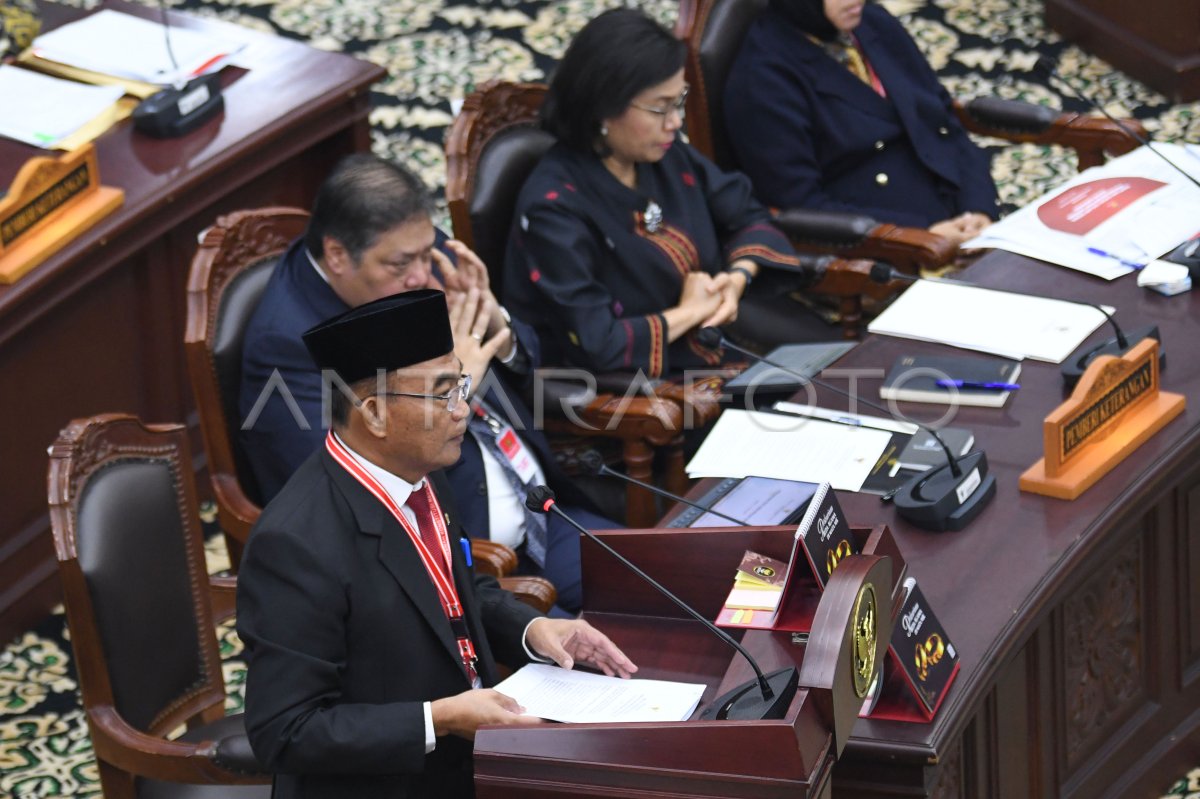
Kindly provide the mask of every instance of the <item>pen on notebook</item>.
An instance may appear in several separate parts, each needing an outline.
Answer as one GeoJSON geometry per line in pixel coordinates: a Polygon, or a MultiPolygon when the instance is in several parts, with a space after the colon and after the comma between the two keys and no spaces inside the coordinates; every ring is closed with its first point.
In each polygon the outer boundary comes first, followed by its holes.
{"type": "Polygon", "coordinates": [[[1099,248],[1089,246],[1087,249],[1089,253],[1099,256],[1115,260],[1128,267],[1139,270],[1143,268],[1146,264],[1127,260],[1099,248]]]}
{"type": "Polygon", "coordinates": [[[935,382],[938,387],[949,388],[990,390],[1005,391],[1010,391],[1019,389],[1020,385],[1015,383],[995,382],[962,380],[942,379],[935,382]]]}

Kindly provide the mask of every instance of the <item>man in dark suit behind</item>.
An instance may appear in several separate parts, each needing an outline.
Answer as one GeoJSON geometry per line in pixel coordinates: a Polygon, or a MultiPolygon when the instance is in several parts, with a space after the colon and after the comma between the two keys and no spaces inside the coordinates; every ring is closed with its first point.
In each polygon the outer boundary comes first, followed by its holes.
{"type": "Polygon", "coordinates": [[[304,338],[320,368],[337,372],[351,393],[336,392],[331,432],[263,512],[249,539],[238,580],[238,632],[245,643],[247,664],[246,728],[256,755],[275,774],[275,797],[382,799],[472,796],[471,741],[479,725],[533,723],[511,699],[485,687],[496,683],[496,660],[517,667],[533,656],[549,657],[565,668],[584,661],[624,678],[637,669],[611,641],[584,621],[542,618],[484,576],[474,574],[464,559],[460,528],[446,514],[427,476],[457,460],[467,425],[466,378],[454,353],[444,294],[422,290],[367,304],[309,332],[304,338]]]}
{"type": "Polygon", "coordinates": [[[296,469],[320,445],[329,421],[323,418],[323,385],[302,343],[301,333],[319,322],[367,302],[396,293],[425,288],[445,289],[450,303],[455,352],[478,388],[487,377],[479,416],[473,417],[459,459],[445,472],[468,534],[508,544],[519,551],[523,572],[546,576],[559,592],[555,615],[575,614],[582,605],[578,534],[559,518],[532,518],[523,509],[524,492],[531,484],[544,483],[556,491],[564,508],[588,528],[609,529],[620,526],[604,517],[561,470],[521,396],[541,358],[538,340],[531,327],[509,317],[490,292],[486,267],[460,242],[450,241],[431,224],[432,203],[421,181],[407,169],[364,153],[343,160],[320,188],[305,237],[293,244],[274,271],[248,327],[243,347],[242,384],[239,400],[243,446],[265,503],[273,497],[296,469]],[[518,452],[497,446],[510,427],[518,452]]]}

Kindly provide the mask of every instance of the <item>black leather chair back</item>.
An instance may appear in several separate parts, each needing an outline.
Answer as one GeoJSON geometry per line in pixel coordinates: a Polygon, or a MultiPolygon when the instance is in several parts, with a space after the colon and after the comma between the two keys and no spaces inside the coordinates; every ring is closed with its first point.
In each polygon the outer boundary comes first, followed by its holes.
{"type": "Polygon", "coordinates": [[[248,498],[261,506],[261,496],[248,461],[240,445],[241,416],[239,410],[239,398],[242,376],[242,357],[245,334],[251,318],[261,300],[272,271],[279,261],[279,257],[270,257],[248,266],[229,281],[221,295],[215,317],[215,335],[213,339],[212,356],[218,382],[227,435],[233,453],[238,479],[248,498]]]}
{"type": "Polygon", "coordinates": [[[703,21],[698,54],[703,89],[708,109],[707,117],[715,162],[724,168],[735,168],[736,161],[725,134],[723,92],[730,69],[752,22],[767,7],[767,0],[712,0],[710,12],[703,21]]]}
{"type": "Polygon", "coordinates": [[[116,708],[125,721],[148,733],[158,718],[195,686],[209,686],[215,677],[207,671],[217,664],[207,662],[204,637],[213,635],[208,610],[196,601],[195,585],[207,586],[207,570],[198,544],[191,552],[183,524],[199,524],[185,515],[178,458],[148,453],[141,457],[124,457],[99,466],[81,490],[77,506],[76,535],[78,561],[88,586],[116,708]]]}
{"type": "Polygon", "coordinates": [[[488,267],[493,293],[503,302],[503,266],[517,198],[523,184],[542,156],[555,143],[552,135],[532,125],[509,128],[498,133],[488,141],[479,157],[469,209],[475,251],[488,267]]]}

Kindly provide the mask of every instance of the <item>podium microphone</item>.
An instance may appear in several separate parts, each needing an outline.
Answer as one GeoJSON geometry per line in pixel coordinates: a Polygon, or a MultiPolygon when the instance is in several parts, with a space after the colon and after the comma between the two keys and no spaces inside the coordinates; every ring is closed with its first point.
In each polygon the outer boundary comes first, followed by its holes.
{"type": "Polygon", "coordinates": [[[738,526],[749,526],[747,522],[739,520],[711,508],[699,504],[612,469],[605,464],[602,455],[594,450],[589,450],[578,458],[579,463],[584,469],[586,474],[614,477],[640,487],[658,495],[676,502],[685,504],[729,521],[738,526]]]}
{"type": "Polygon", "coordinates": [[[1200,181],[1195,177],[1172,161],[1164,154],[1153,147],[1148,137],[1143,137],[1113,116],[1096,101],[1076,90],[1072,84],[1056,71],[1054,60],[1043,54],[1036,61],[1033,69],[1034,73],[1042,76],[1048,79],[1053,78],[1066,87],[1068,94],[1076,100],[1085,104],[1097,111],[1120,128],[1126,135],[1146,148],[1199,188],[1200,181]]]}
{"type": "MultiPolygon", "coordinates": [[[[995,478],[989,474],[986,454],[981,450],[956,458],[935,430],[923,424],[911,422],[929,434],[940,444],[947,459],[947,464],[918,474],[898,490],[893,499],[899,515],[916,526],[933,531],[960,531],[980,513],[995,494],[995,478]]],[[[808,377],[731,342],[716,327],[706,327],[699,330],[695,340],[708,348],[726,347],[796,377],[803,383],[812,382],[838,394],[890,415],[886,408],[812,377],[808,377]]]]}
{"type": "Polygon", "coordinates": [[[135,129],[155,138],[171,138],[184,135],[197,128],[223,109],[223,98],[218,74],[212,73],[198,76],[189,81],[183,81],[171,44],[170,27],[165,0],[161,0],[162,21],[167,53],[175,73],[173,85],[157,92],[144,100],[134,109],[132,116],[135,129]]]}
{"type": "Polygon", "coordinates": [[[749,720],[782,719],[797,689],[799,673],[795,667],[789,667],[764,675],[758,664],[743,646],[583,526],[558,507],[553,491],[545,486],[537,486],[528,493],[525,504],[527,508],[535,512],[557,515],[614,557],[746,658],[757,677],[740,685],[716,700],[704,713],[705,717],[720,720],[749,720]]]}
{"type": "MultiPolygon", "coordinates": [[[[1128,338],[1112,315],[1100,305],[1076,299],[1061,299],[1061,301],[1093,308],[1104,316],[1114,331],[1114,338],[1104,341],[1088,350],[1073,354],[1059,368],[1068,392],[1074,387],[1092,361],[1102,355],[1122,356],[1147,337],[1159,341],[1159,369],[1166,370],[1166,357],[1158,325],[1150,325],[1136,328],[1128,338]]],[[[884,263],[876,263],[869,272],[872,282],[885,283],[895,280],[914,282],[921,280],[930,280],[934,282],[953,282],[904,274],[884,263]]],[[[988,288],[987,290],[1028,297],[1025,293],[998,288],[988,288]]]]}

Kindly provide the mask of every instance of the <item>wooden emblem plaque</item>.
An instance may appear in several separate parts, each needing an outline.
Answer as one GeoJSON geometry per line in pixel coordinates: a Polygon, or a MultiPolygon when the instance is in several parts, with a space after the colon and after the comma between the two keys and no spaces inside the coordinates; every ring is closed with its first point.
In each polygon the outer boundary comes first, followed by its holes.
{"type": "Polygon", "coordinates": [[[100,185],[95,147],[89,144],[57,158],[34,156],[21,167],[7,195],[0,199],[0,284],[11,284],[124,203],[124,191],[100,185]]]}
{"type": "Polygon", "coordinates": [[[1044,422],[1044,457],[1022,474],[1019,485],[1022,490],[1068,500],[1077,498],[1131,452],[1183,411],[1186,399],[1181,395],[1160,391],[1158,341],[1146,338],[1122,357],[1102,356],[1088,366],[1069,399],[1051,413],[1044,422]]]}

